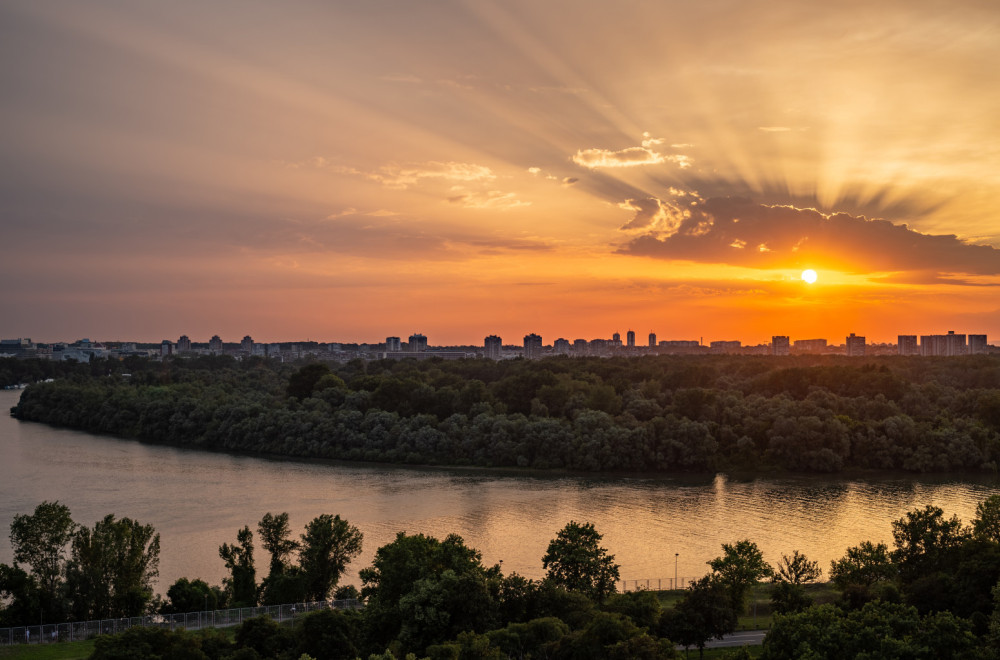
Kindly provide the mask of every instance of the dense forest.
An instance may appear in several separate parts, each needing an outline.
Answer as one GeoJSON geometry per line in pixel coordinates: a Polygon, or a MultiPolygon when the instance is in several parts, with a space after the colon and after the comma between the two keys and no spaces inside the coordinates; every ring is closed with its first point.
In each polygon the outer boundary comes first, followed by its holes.
{"type": "Polygon", "coordinates": [[[0,360],[0,373],[16,380],[55,379],[30,385],[12,412],[17,418],[147,441],[216,450],[255,452],[284,456],[402,463],[596,471],[691,472],[783,470],[825,472],[860,469],[916,471],[996,470],[1000,459],[1000,356],[847,358],[835,356],[763,357],[727,356],[654,356],[630,358],[551,358],[540,360],[396,360],[285,364],[258,358],[240,361],[227,357],[201,356],[151,360],[135,358],[56,367],[28,360],[0,360]]]}

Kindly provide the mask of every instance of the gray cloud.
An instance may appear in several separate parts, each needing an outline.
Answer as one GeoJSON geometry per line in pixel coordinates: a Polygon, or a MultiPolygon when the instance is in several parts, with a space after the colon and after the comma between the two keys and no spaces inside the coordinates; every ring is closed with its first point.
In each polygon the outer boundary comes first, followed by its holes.
{"type": "Polygon", "coordinates": [[[1000,251],[991,246],[970,244],[953,235],[924,234],[901,224],[842,213],[825,214],[813,209],[763,205],[744,198],[712,198],[689,206],[690,214],[674,231],[650,232],[629,241],[618,252],[640,256],[710,263],[724,263],[756,268],[778,268],[822,264],[850,272],[915,271],[977,275],[1000,275],[1000,251]]]}

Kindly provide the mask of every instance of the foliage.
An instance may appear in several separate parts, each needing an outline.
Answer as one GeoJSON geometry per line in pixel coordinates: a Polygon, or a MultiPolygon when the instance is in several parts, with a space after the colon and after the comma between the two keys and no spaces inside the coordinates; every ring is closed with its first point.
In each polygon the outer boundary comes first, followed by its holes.
{"type": "Polygon", "coordinates": [[[806,593],[802,585],[797,583],[786,581],[777,581],[772,590],[771,597],[772,608],[774,612],[781,614],[788,614],[803,611],[812,605],[813,601],[806,593]]]}
{"type": "Polygon", "coordinates": [[[774,576],[775,582],[783,582],[798,585],[814,582],[822,576],[822,570],[816,561],[811,561],[796,549],[791,556],[783,554],[774,576]]]}
{"type": "Polygon", "coordinates": [[[723,544],[723,555],[708,562],[714,574],[722,585],[726,587],[730,595],[733,609],[739,614],[744,610],[747,590],[762,580],[773,575],[773,568],[763,560],[763,556],[756,544],[749,540],[741,540],[734,544],[723,544]]]}
{"type": "Polygon", "coordinates": [[[310,600],[325,600],[336,585],[346,569],[347,564],[361,552],[362,535],[359,530],[338,515],[322,514],[308,523],[305,533],[301,535],[300,565],[305,586],[305,597],[310,600]]]}
{"type": "Polygon", "coordinates": [[[92,530],[84,526],[77,531],[72,541],[72,556],[66,570],[67,587],[73,598],[73,615],[80,620],[138,616],[144,613],[153,596],[153,582],[158,575],[160,538],[151,525],[144,525],[127,517],[118,519],[111,513],[94,525],[92,530]]]}
{"type": "Polygon", "coordinates": [[[614,555],[608,554],[607,550],[599,545],[602,538],[591,523],[580,524],[571,520],[549,544],[546,553],[542,558],[543,568],[547,570],[546,579],[571,591],[578,591],[599,602],[615,591],[615,584],[620,578],[618,565],[614,563],[614,555]]]}
{"type": "Polygon", "coordinates": [[[996,543],[1000,543],[1000,495],[996,494],[990,496],[986,499],[978,503],[976,510],[976,517],[973,521],[972,526],[974,535],[979,538],[996,543]]]}
{"type": "Polygon", "coordinates": [[[888,548],[884,543],[873,544],[869,541],[865,541],[857,546],[849,547],[842,558],[831,562],[830,579],[842,590],[852,587],[861,587],[868,588],[878,582],[891,580],[895,578],[897,570],[891,559],[888,548]]]}
{"type": "Polygon", "coordinates": [[[659,623],[659,633],[676,643],[686,647],[695,646],[702,650],[707,642],[714,638],[721,639],[724,635],[735,631],[737,620],[737,613],[733,606],[732,596],[728,585],[724,584],[716,575],[710,574],[693,583],[685,592],[683,599],[670,610],[664,610],[659,623]]]}
{"type": "MultiPolygon", "coordinates": [[[[10,541],[15,562],[26,564],[31,570],[31,579],[36,587],[39,604],[49,620],[59,620],[64,613],[60,595],[61,578],[65,570],[66,548],[72,539],[77,526],[73,521],[68,507],[57,502],[42,501],[30,515],[22,514],[15,515],[10,526],[10,541]]],[[[22,601],[28,585],[21,581],[20,592],[22,601]]],[[[8,574],[9,580],[14,574],[8,574]]]]}
{"type": "MultiPolygon", "coordinates": [[[[831,355],[760,359],[735,356],[662,356],[494,361],[395,361],[287,364],[260,359],[242,361],[205,357],[98,362],[50,372],[61,379],[29,385],[13,412],[18,418],[150,441],[221,450],[256,451],[288,456],[410,463],[557,468],[588,471],[633,470],[669,472],[729,469],[834,472],[848,468],[905,470],[919,472],[996,468],[1000,461],[1000,355],[937,359],[874,357],[861,362],[831,355]]],[[[17,368],[42,370],[24,377],[33,381],[53,368],[17,360],[17,368]]]]}
{"type": "Polygon", "coordinates": [[[242,607],[255,606],[258,601],[257,593],[256,574],[253,552],[253,536],[250,527],[246,526],[237,533],[237,544],[231,544],[223,543],[219,549],[219,553],[231,575],[224,580],[231,604],[236,607],[242,607]]]}
{"type": "Polygon", "coordinates": [[[170,586],[166,593],[168,601],[161,610],[164,614],[215,610],[220,608],[222,594],[217,587],[212,587],[201,579],[189,580],[182,576],[170,586]]]}
{"type": "Polygon", "coordinates": [[[912,511],[905,514],[904,518],[892,522],[892,530],[896,549],[893,553],[893,560],[899,567],[900,576],[904,582],[909,582],[941,569],[943,564],[953,556],[953,551],[960,547],[970,536],[970,531],[962,526],[961,521],[955,516],[945,520],[943,509],[928,504],[925,508],[912,511]]]}

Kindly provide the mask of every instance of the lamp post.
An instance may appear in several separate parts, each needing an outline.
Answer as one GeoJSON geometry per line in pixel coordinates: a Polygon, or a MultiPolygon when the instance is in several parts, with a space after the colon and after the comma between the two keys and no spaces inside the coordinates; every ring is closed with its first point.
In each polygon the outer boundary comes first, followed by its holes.
{"type": "Polygon", "coordinates": [[[678,587],[677,581],[678,577],[678,572],[677,568],[678,564],[679,553],[675,553],[675,568],[674,585],[674,589],[677,589],[678,587]]]}

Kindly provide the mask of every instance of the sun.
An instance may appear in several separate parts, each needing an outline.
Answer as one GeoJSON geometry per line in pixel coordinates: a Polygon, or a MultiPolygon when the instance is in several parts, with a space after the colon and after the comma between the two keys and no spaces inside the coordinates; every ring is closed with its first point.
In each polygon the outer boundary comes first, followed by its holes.
{"type": "Polygon", "coordinates": [[[802,280],[809,284],[814,284],[817,280],[817,274],[815,270],[811,269],[807,269],[802,272],[801,277],[802,280]]]}

